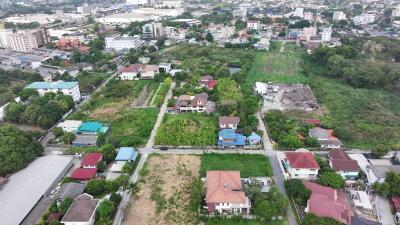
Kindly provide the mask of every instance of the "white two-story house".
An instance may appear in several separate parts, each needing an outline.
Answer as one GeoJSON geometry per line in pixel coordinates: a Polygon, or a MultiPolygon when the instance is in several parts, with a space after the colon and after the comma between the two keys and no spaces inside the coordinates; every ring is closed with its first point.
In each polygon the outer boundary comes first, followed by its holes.
{"type": "Polygon", "coordinates": [[[232,129],[236,130],[240,122],[240,118],[235,116],[220,116],[219,119],[218,124],[220,129],[232,129]]]}
{"type": "Polygon", "coordinates": [[[277,156],[284,174],[286,180],[287,179],[316,179],[320,168],[313,154],[307,150],[298,150],[293,152],[286,151],[288,152],[278,152],[277,156]]]}

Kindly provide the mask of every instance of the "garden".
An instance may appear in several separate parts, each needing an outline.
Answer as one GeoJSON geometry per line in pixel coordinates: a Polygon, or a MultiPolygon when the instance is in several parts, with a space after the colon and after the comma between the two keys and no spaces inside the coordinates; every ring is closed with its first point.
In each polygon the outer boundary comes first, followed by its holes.
{"type": "Polygon", "coordinates": [[[208,170],[236,170],[240,171],[242,177],[248,178],[249,177],[265,177],[272,176],[272,168],[268,159],[264,155],[248,154],[220,154],[212,153],[210,154],[203,154],[201,158],[200,175],[201,177],[205,177],[208,170]]]}
{"type": "Polygon", "coordinates": [[[155,139],[155,145],[180,146],[212,146],[216,145],[217,135],[216,117],[208,116],[200,113],[190,113],[186,114],[182,113],[182,114],[173,115],[167,114],[165,115],[162,123],[158,129],[155,139]]]}

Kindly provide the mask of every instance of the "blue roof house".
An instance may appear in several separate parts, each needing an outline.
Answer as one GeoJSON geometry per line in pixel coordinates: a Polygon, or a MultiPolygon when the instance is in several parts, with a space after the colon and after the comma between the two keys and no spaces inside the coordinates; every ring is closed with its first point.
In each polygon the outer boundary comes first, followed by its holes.
{"type": "Polygon", "coordinates": [[[258,133],[252,132],[252,134],[251,135],[247,137],[247,142],[248,140],[249,145],[257,145],[261,144],[261,139],[260,135],[256,134],[258,133]]]}
{"type": "Polygon", "coordinates": [[[102,123],[98,122],[83,122],[79,128],[78,127],[77,133],[80,134],[94,134],[105,133],[108,131],[108,127],[103,125],[102,123]]]}
{"type": "Polygon", "coordinates": [[[243,147],[245,144],[246,137],[244,135],[236,133],[235,130],[231,129],[223,129],[219,131],[218,136],[219,134],[218,145],[220,147],[228,147],[226,148],[233,147],[243,147]]]}
{"type": "Polygon", "coordinates": [[[138,152],[132,147],[120,147],[118,151],[118,153],[115,159],[115,161],[135,161],[138,155],[138,152]]]}

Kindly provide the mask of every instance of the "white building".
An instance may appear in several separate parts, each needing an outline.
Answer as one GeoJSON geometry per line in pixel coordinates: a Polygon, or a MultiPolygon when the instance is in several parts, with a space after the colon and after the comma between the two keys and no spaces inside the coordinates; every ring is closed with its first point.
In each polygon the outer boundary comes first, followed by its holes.
{"type": "Polygon", "coordinates": [[[56,82],[36,82],[32,83],[26,87],[25,88],[38,90],[36,91],[42,96],[46,93],[50,92],[54,93],[58,93],[61,92],[62,94],[71,96],[75,102],[79,102],[81,98],[81,94],[80,94],[78,82],[68,82],[58,81],[56,82]]]}
{"type": "Polygon", "coordinates": [[[333,14],[333,21],[335,21],[346,20],[347,18],[346,19],[346,14],[341,11],[335,11],[333,14]]]}
{"type": "Polygon", "coordinates": [[[119,76],[121,80],[133,80],[137,78],[138,78],[140,72],[143,68],[143,65],[141,64],[133,64],[127,67],[124,67],[119,70],[119,76]]]}
{"type": "Polygon", "coordinates": [[[0,48],[9,48],[9,44],[8,35],[12,33],[12,30],[10,29],[0,29],[0,48]]]}
{"type": "Polygon", "coordinates": [[[93,14],[97,11],[96,10],[95,6],[91,5],[89,5],[86,3],[82,6],[78,6],[77,9],[77,13],[82,14],[88,15],[93,14]]]}
{"type": "Polygon", "coordinates": [[[361,25],[366,25],[372,23],[374,23],[375,19],[375,14],[366,13],[353,17],[353,23],[358,26],[361,25]]]}
{"type": "Polygon", "coordinates": [[[243,8],[244,9],[234,9],[232,12],[234,18],[239,19],[245,19],[247,15],[247,10],[243,8]]]}
{"type": "Polygon", "coordinates": [[[181,0],[163,0],[161,4],[161,7],[176,8],[181,8],[183,4],[183,1],[181,0]]]}
{"type": "Polygon", "coordinates": [[[60,123],[56,126],[62,128],[63,131],[65,132],[69,132],[73,133],[81,126],[82,122],[83,121],[77,120],[66,120],[60,123]]]}
{"type": "Polygon", "coordinates": [[[323,30],[321,34],[321,41],[324,42],[330,42],[331,40],[332,31],[331,27],[327,28],[323,28],[323,30]]]}
{"type": "Polygon", "coordinates": [[[303,36],[306,37],[307,40],[310,40],[311,37],[315,37],[317,34],[317,28],[313,26],[309,27],[307,27],[303,28],[303,36]]]}
{"type": "Polygon", "coordinates": [[[36,36],[30,33],[9,33],[7,36],[10,49],[14,51],[21,52],[32,52],[33,49],[39,47],[36,37],[36,36]]]}
{"type": "Polygon", "coordinates": [[[208,27],[207,32],[210,32],[212,35],[215,41],[225,41],[230,39],[235,33],[235,28],[233,27],[225,26],[221,24],[215,24],[211,23],[208,27]]]}
{"type": "Polygon", "coordinates": [[[261,29],[260,28],[260,22],[258,21],[253,20],[249,20],[247,23],[247,28],[257,30],[261,29]]]}
{"type": "Polygon", "coordinates": [[[299,149],[299,150],[288,152],[278,152],[277,156],[285,179],[295,178],[296,179],[316,179],[320,168],[318,164],[315,159],[313,154],[307,150],[299,149]]]}
{"type": "Polygon", "coordinates": [[[143,29],[143,37],[146,39],[157,39],[162,37],[163,35],[164,37],[164,30],[161,23],[157,23],[153,22],[154,23],[148,23],[144,25],[142,29],[143,29]]]}
{"type": "Polygon", "coordinates": [[[304,19],[309,21],[313,21],[314,17],[313,18],[313,13],[308,11],[306,12],[304,12],[304,19]]]}
{"type": "Polygon", "coordinates": [[[143,5],[148,4],[149,1],[147,0],[126,0],[126,4],[135,5],[143,5]]]}
{"type": "Polygon", "coordinates": [[[397,8],[392,11],[392,15],[390,15],[394,18],[395,17],[400,17],[400,7],[398,8],[397,8]]]}
{"type": "Polygon", "coordinates": [[[142,44],[142,42],[139,37],[133,36],[135,37],[130,36],[126,36],[116,35],[116,36],[105,37],[105,48],[107,49],[111,49],[116,51],[120,51],[124,49],[131,49],[131,48],[135,49],[139,48],[142,44]]]}
{"type": "Polygon", "coordinates": [[[293,16],[297,17],[304,18],[304,8],[296,8],[293,14],[293,16]]]}
{"type": "Polygon", "coordinates": [[[171,63],[160,63],[159,65],[159,69],[161,69],[165,71],[165,73],[169,73],[171,69],[172,65],[171,63]]]}
{"type": "Polygon", "coordinates": [[[72,33],[67,33],[63,35],[62,36],[62,37],[67,39],[71,41],[77,40],[82,43],[85,42],[85,37],[83,33],[78,32],[74,32],[72,33]]]}

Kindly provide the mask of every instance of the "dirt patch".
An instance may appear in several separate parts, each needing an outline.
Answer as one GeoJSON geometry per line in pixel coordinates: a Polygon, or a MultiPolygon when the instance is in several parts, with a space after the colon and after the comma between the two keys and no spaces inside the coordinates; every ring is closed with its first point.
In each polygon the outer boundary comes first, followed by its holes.
{"type": "Polygon", "coordinates": [[[189,209],[190,197],[190,186],[193,178],[198,176],[200,165],[200,157],[188,155],[152,155],[148,160],[144,168],[146,174],[141,178],[140,185],[140,190],[134,198],[129,211],[125,225],[182,225],[195,224],[196,220],[196,215],[189,209]]]}

